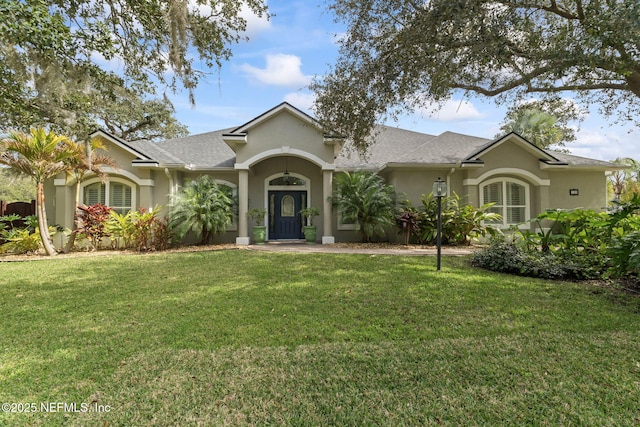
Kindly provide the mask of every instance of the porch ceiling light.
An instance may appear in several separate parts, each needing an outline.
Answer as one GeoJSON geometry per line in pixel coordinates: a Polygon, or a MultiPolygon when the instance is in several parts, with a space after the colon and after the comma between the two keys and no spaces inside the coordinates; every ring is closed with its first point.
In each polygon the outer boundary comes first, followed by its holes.
{"type": "Polygon", "coordinates": [[[288,159],[289,158],[285,157],[285,168],[284,177],[284,181],[288,186],[290,182],[290,175],[288,169],[288,159]]]}

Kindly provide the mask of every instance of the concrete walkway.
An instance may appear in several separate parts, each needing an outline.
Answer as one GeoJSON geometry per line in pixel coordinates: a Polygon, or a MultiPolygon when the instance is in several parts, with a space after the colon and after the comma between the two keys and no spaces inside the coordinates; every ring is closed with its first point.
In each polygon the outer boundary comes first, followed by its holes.
{"type": "MultiPolygon", "coordinates": [[[[344,244],[327,245],[317,244],[308,244],[305,242],[269,242],[261,245],[252,244],[247,247],[248,250],[278,252],[313,253],[331,253],[383,255],[426,256],[433,256],[437,254],[437,248],[433,247],[390,245],[381,245],[371,244],[368,248],[366,244],[356,244],[352,245],[344,244]]],[[[442,247],[442,256],[464,256],[472,253],[474,249],[471,247],[442,247]]]]}

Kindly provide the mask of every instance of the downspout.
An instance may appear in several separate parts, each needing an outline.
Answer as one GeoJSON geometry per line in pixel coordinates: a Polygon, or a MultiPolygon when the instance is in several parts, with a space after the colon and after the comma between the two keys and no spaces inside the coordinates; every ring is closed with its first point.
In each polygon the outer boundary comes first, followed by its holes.
{"type": "Polygon", "coordinates": [[[174,179],[169,169],[168,168],[164,168],[165,175],[168,177],[170,186],[170,198],[173,198],[175,192],[174,185],[174,179]]]}
{"type": "Polygon", "coordinates": [[[168,168],[164,168],[165,175],[168,177],[169,181],[170,192],[169,195],[169,207],[168,205],[169,211],[169,216],[171,213],[171,206],[175,192],[175,187],[174,189],[175,181],[171,172],[168,168]]]}
{"type": "Polygon", "coordinates": [[[446,180],[447,188],[449,189],[448,192],[449,194],[446,195],[450,196],[452,191],[452,190],[450,178],[452,174],[456,171],[456,167],[452,167],[450,171],[448,172],[446,176],[446,180]]]}

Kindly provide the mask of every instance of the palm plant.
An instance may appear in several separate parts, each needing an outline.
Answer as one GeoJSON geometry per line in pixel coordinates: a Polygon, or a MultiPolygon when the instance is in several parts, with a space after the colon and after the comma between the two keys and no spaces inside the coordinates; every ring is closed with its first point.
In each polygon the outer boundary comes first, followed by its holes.
{"type": "Polygon", "coordinates": [[[56,251],[52,244],[46,214],[44,188],[45,181],[60,173],[65,172],[70,168],[67,161],[77,153],[71,147],[72,142],[65,136],[59,135],[52,131],[46,131],[42,128],[32,129],[29,134],[17,132],[10,132],[8,137],[0,142],[0,163],[10,167],[13,171],[30,177],[36,184],[36,213],[38,220],[38,227],[43,246],[48,255],[55,255],[56,251]]]}
{"type": "Polygon", "coordinates": [[[561,126],[557,123],[558,119],[554,116],[537,108],[526,108],[521,110],[517,110],[510,120],[501,127],[501,130],[507,132],[513,131],[526,139],[538,147],[544,149],[557,144],[561,144],[565,135],[561,126]]]}
{"type": "Polygon", "coordinates": [[[104,172],[103,167],[108,166],[115,167],[116,163],[112,158],[102,154],[98,154],[100,150],[107,150],[106,146],[99,140],[94,138],[86,144],[76,143],[70,141],[69,147],[75,154],[66,161],[69,167],[67,171],[68,175],[75,180],[75,197],[73,225],[73,229],[65,245],[64,252],[70,252],[73,247],[78,230],[78,226],[79,212],[78,208],[80,200],[80,192],[81,184],[85,177],[89,173],[93,173],[98,176],[103,180],[106,179],[107,174],[104,172]]]}
{"type": "Polygon", "coordinates": [[[346,172],[335,176],[336,192],[333,198],[333,204],[342,216],[343,221],[357,224],[361,234],[363,242],[371,242],[371,238],[375,235],[383,236],[386,228],[394,224],[394,190],[392,186],[385,184],[383,178],[371,172],[357,171],[353,173],[346,172]]]}
{"type": "Polygon", "coordinates": [[[232,223],[234,202],[232,195],[208,176],[203,176],[195,180],[189,181],[182,191],[172,197],[169,227],[174,231],[181,240],[190,230],[200,239],[200,244],[209,243],[215,233],[223,232],[232,223]]]}

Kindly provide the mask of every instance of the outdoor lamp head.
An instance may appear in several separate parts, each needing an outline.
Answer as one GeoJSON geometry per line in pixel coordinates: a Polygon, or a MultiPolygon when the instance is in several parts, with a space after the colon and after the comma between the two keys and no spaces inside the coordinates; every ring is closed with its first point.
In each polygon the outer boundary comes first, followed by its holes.
{"type": "Polygon", "coordinates": [[[446,196],[447,191],[447,187],[446,182],[442,180],[438,176],[438,180],[434,182],[432,191],[435,196],[437,197],[441,197],[446,196]]]}

